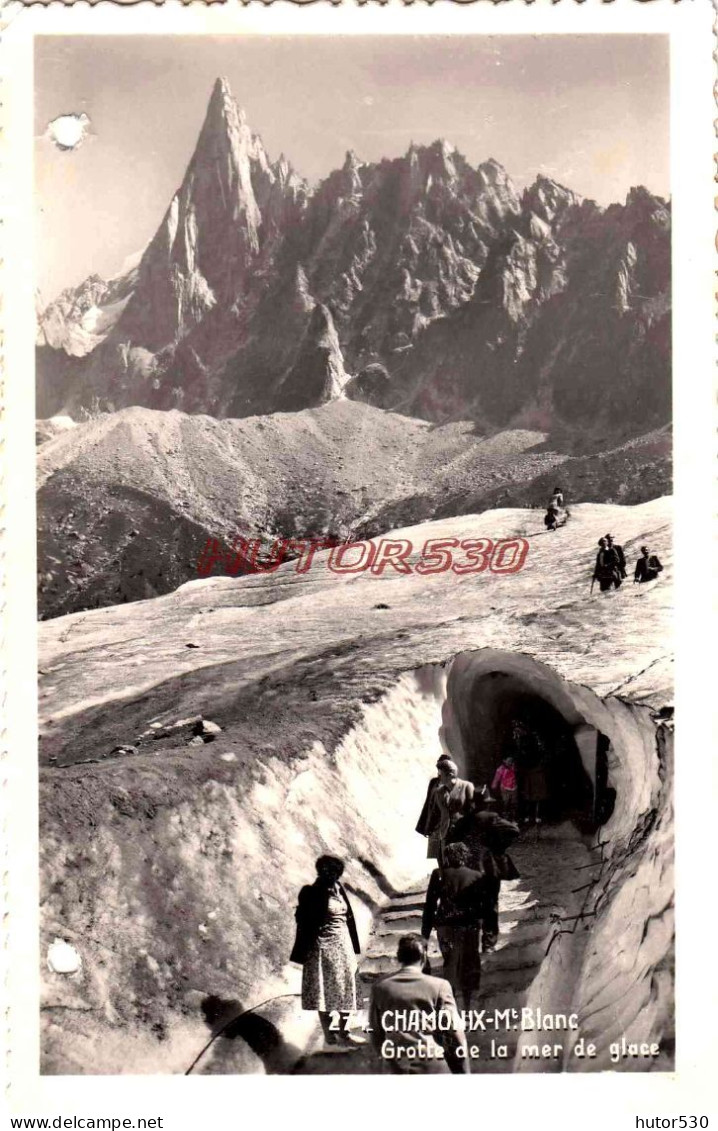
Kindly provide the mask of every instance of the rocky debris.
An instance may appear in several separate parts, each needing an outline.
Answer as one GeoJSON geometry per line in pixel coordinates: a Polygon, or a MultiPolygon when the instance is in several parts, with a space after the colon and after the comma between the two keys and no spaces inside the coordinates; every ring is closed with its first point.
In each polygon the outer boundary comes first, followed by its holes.
{"type": "Polygon", "coordinates": [[[393,397],[391,379],[387,369],[379,363],[372,363],[364,368],[354,377],[349,379],[344,387],[345,395],[351,399],[387,409],[390,405],[393,397]]]}
{"type": "Polygon", "coordinates": [[[70,416],[56,416],[49,419],[36,421],[36,445],[38,446],[47,442],[52,439],[57,435],[76,426],[76,422],[70,416]]]}
{"type": "Polygon", "coordinates": [[[570,456],[560,466],[560,471],[552,467],[523,483],[516,479],[508,484],[497,484],[494,489],[460,497],[448,496],[435,514],[447,517],[456,513],[457,509],[467,513],[487,507],[535,506],[537,499],[548,500],[558,477],[568,501],[590,499],[633,506],[647,498],[669,495],[672,490],[672,436],[670,428],[664,428],[609,451],[600,451],[584,456],[570,456]]]}
{"type": "Polygon", "coordinates": [[[214,740],[217,735],[221,733],[222,729],[218,724],[208,720],[203,719],[195,725],[195,733],[202,738],[204,742],[209,742],[214,740]]]}
{"type": "Polygon", "coordinates": [[[92,276],[74,291],[65,292],[39,316],[38,399],[41,414],[111,411],[132,404],[225,416],[300,410],[330,397],[353,396],[435,421],[468,417],[495,427],[514,421],[519,413],[541,413],[579,432],[603,423],[635,435],[670,419],[670,208],[643,187],[632,188],[625,203],[603,209],[543,175],[519,197],[505,169],[492,158],[475,168],[446,139],[410,148],[404,156],[369,164],[353,153],[313,191],[293,172],[284,155],[273,164],[223,80],[217,80],[188,170],[141,262],[112,282],[92,276]]]}
{"type": "Polygon", "coordinates": [[[150,738],[156,740],[168,737],[182,731],[195,732],[195,728],[202,725],[202,715],[195,715],[189,717],[180,719],[168,724],[163,724],[156,720],[150,723],[149,728],[140,735],[138,742],[146,738],[150,738]]]}
{"type": "Polygon", "coordinates": [[[137,745],[125,744],[114,746],[110,752],[110,756],[120,756],[133,755],[137,753],[138,749],[137,745]]]}
{"type": "MultiPolygon", "coordinates": [[[[212,742],[223,729],[213,721],[203,718],[200,714],[180,719],[170,724],[164,725],[158,721],[151,722],[146,730],[142,732],[137,740],[138,744],[143,744],[150,740],[154,742],[161,741],[165,744],[168,739],[178,742],[185,741],[187,745],[199,746],[212,742]]],[[[135,747],[129,749],[137,751],[135,747]]]]}

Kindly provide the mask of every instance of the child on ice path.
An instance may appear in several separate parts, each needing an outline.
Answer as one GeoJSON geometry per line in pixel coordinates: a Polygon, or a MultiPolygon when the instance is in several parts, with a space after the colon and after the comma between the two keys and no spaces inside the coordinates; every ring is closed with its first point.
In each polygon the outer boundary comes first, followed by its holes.
{"type": "Polygon", "coordinates": [[[491,789],[499,791],[501,799],[503,815],[506,820],[515,821],[517,814],[517,781],[514,760],[511,756],[506,756],[497,769],[493,779],[491,789]]]}

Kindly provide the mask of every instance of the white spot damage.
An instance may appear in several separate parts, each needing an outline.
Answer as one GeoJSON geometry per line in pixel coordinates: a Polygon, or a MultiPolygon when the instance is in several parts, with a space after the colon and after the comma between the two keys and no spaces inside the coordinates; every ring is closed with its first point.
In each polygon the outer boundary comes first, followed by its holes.
{"type": "Polygon", "coordinates": [[[53,942],[48,948],[47,959],[49,969],[54,973],[65,974],[75,974],[81,969],[82,963],[81,956],[75,948],[64,940],[56,937],[53,942]]]}
{"type": "Polygon", "coordinates": [[[90,120],[86,113],[61,115],[48,124],[46,134],[61,151],[68,152],[76,149],[82,144],[89,132],[90,120]]]}

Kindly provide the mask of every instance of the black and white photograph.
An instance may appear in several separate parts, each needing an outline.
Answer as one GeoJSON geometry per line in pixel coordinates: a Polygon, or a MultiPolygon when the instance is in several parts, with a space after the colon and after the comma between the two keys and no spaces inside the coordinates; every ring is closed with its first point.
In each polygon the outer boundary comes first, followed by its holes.
{"type": "Polygon", "coordinates": [[[3,1042],[9,1127],[82,1131],[188,1131],[230,1121],[266,1128],[442,1127],[491,1118],[508,1131],[707,1129],[717,1117],[709,1086],[715,994],[711,835],[716,794],[716,715],[709,660],[714,631],[713,446],[714,140],[708,3],[577,3],[200,3],[17,4],[6,9],[0,52],[0,361],[4,380],[0,418],[0,700],[3,704],[3,1042]]]}
{"type": "Polygon", "coordinates": [[[38,37],[35,44],[37,574],[40,798],[41,1072],[50,1075],[318,1075],[669,1072],[675,1067],[673,812],[672,295],[668,36],[278,37],[38,37]]]}

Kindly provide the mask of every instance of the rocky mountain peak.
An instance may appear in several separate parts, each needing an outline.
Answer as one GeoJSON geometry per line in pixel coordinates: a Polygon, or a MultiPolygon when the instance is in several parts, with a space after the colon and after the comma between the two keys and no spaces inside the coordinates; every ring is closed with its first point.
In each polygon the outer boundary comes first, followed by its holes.
{"type": "Polygon", "coordinates": [[[570,207],[581,205],[583,197],[543,174],[539,174],[533,184],[523,192],[522,204],[525,211],[534,214],[544,221],[552,224],[558,215],[570,207]]]}
{"type": "Polygon", "coordinates": [[[663,200],[652,193],[643,185],[630,187],[626,200],[626,206],[629,207],[639,205],[645,205],[654,206],[658,204],[665,206],[665,202],[663,200]]]}
{"type": "Polygon", "coordinates": [[[450,142],[443,138],[437,138],[428,148],[429,152],[436,154],[446,160],[456,153],[456,147],[450,142]]]}
{"type": "Polygon", "coordinates": [[[475,172],[472,170],[471,177],[477,200],[477,212],[496,231],[502,227],[506,221],[513,222],[513,217],[518,215],[521,209],[521,203],[514,184],[504,166],[492,158],[479,164],[475,172]]]}
{"type": "Polygon", "coordinates": [[[56,299],[46,307],[37,309],[37,343],[61,350],[70,356],[82,358],[102,342],[104,336],[118,319],[132,292],[136,277],[134,268],[130,267],[126,273],[105,281],[97,272],[90,275],[77,287],[64,289],[56,299]]]}
{"type": "Polygon", "coordinates": [[[221,132],[223,128],[231,128],[230,124],[236,122],[241,126],[246,126],[246,116],[243,109],[239,107],[234,98],[228,81],[225,77],[221,76],[216,79],[211,94],[205,118],[204,128],[210,130],[214,127],[221,132]]]}
{"type": "Polygon", "coordinates": [[[183,180],[154,239],[147,248],[139,267],[137,288],[120,326],[126,341],[154,351],[183,338],[214,306],[234,306],[251,284],[252,267],[261,252],[265,231],[283,225],[286,205],[294,206],[302,195],[303,185],[284,156],[272,166],[259,135],[253,134],[224,77],[216,79],[198,140],[183,180]]]}
{"type": "Polygon", "coordinates": [[[511,182],[507,172],[503,165],[494,159],[490,158],[478,165],[477,170],[484,184],[495,186],[503,186],[511,182]]]}
{"type": "Polygon", "coordinates": [[[211,100],[218,100],[231,101],[233,97],[228,79],[224,76],[218,76],[214,84],[211,97],[211,100]]]}
{"type": "Polygon", "coordinates": [[[635,219],[639,218],[655,222],[666,229],[670,223],[670,208],[666,201],[652,193],[645,186],[634,186],[629,190],[626,200],[626,212],[635,219]]]}
{"type": "Polygon", "coordinates": [[[437,139],[429,148],[431,175],[445,182],[454,182],[457,178],[457,169],[454,159],[456,151],[453,145],[444,139],[437,139]]]}
{"type": "Polygon", "coordinates": [[[405,156],[394,163],[400,168],[403,187],[403,207],[408,210],[418,205],[422,209],[428,198],[448,204],[457,195],[462,201],[462,205],[473,212],[481,225],[488,223],[493,228],[495,222],[504,211],[519,212],[519,203],[514,188],[504,168],[494,161],[489,161],[475,171],[451,142],[441,137],[425,147],[412,142],[405,156]]]}
{"type": "Polygon", "coordinates": [[[273,173],[280,185],[285,186],[293,186],[298,187],[304,183],[300,177],[296,173],[287,157],[282,153],[278,159],[271,167],[273,173]]]}
{"type": "Polygon", "coordinates": [[[180,193],[187,188],[197,197],[196,189],[210,188],[209,179],[215,192],[219,191],[225,211],[230,210],[237,219],[243,213],[250,242],[257,244],[257,230],[261,221],[252,184],[252,166],[257,165],[265,174],[269,168],[269,163],[260,138],[249,130],[245,114],[232,95],[227,80],[219,77],[214,86],[201,132],[180,193]]]}
{"type": "Polygon", "coordinates": [[[342,184],[342,192],[347,196],[354,198],[358,197],[362,194],[363,188],[361,177],[359,171],[362,164],[354,150],[351,149],[346,152],[345,160],[341,170],[342,184]]]}
{"type": "Polygon", "coordinates": [[[601,208],[544,174],[519,196],[504,166],[492,157],[474,166],[444,137],[422,146],[412,142],[403,156],[365,163],[354,150],[312,191],[282,154],[272,163],[224,80],[217,79],[187,172],[138,268],[106,282],[94,277],[56,301],[40,318],[38,384],[42,416],[71,412],[87,405],[176,407],[178,393],[185,411],[233,415],[296,410],[334,398],[358,396],[377,405],[404,404],[409,412],[432,419],[464,414],[489,423],[506,423],[515,413],[547,411],[571,424],[611,415],[611,421],[664,422],[670,399],[670,206],[639,185],[624,203],[601,208]],[[597,403],[594,394],[611,357],[613,396],[597,403]]]}
{"type": "Polygon", "coordinates": [[[339,398],[350,376],[345,369],[343,356],[331,311],[327,305],[320,303],[314,307],[296,359],[290,370],[282,377],[278,390],[281,411],[291,411],[306,403],[317,405],[339,398]]]}

